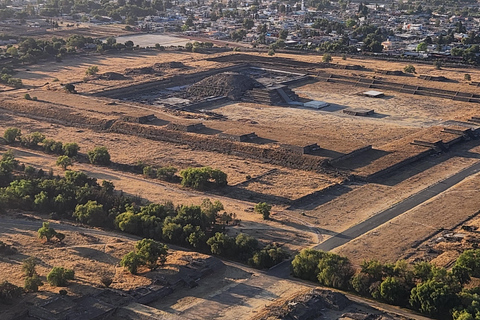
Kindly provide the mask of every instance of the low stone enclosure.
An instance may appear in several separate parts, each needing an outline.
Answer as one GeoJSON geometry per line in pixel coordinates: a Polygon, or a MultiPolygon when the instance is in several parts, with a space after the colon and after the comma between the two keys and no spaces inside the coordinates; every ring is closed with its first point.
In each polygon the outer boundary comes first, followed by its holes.
{"type": "Polygon", "coordinates": [[[324,73],[318,73],[316,79],[320,81],[330,82],[351,85],[356,87],[360,87],[381,89],[411,94],[429,96],[473,103],[480,103],[480,94],[475,94],[464,92],[447,90],[403,84],[368,78],[364,78],[353,76],[340,75],[324,73]]]}
{"type": "MultiPolygon", "coordinates": [[[[210,257],[205,259],[193,259],[185,266],[180,266],[178,273],[162,277],[157,279],[152,279],[152,284],[127,291],[107,288],[95,288],[93,293],[80,297],[58,295],[36,304],[30,304],[21,312],[13,317],[16,320],[31,319],[48,320],[61,320],[65,319],[78,320],[123,319],[124,308],[131,311],[130,305],[145,305],[163,298],[167,296],[182,287],[191,288],[198,285],[198,281],[210,274],[220,271],[225,267],[222,261],[214,257],[210,257]]],[[[144,314],[133,314],[135,319],[143,319],[144,314]]],[[[152,308],[154,312],[157,309],[152,308]]],[[[147,319],[153,319],[148,316],[147,319]]]]}

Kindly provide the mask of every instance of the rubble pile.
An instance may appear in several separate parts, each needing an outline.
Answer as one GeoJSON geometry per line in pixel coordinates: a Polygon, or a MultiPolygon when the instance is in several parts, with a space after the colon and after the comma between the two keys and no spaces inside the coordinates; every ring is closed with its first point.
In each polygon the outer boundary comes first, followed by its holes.
{"type": "Polygon", "coordinates": [[[233,72],[224,72],[226,73],[221,73],[210,76],[198,82],[187,89],[187,94],[191,96],[209,97],[214,96],[226,96],[232,100],[239,100],[247,90],[250,90],[256,87],[258,88],[263,86],[259,82],[245,75],[233,72]]]}

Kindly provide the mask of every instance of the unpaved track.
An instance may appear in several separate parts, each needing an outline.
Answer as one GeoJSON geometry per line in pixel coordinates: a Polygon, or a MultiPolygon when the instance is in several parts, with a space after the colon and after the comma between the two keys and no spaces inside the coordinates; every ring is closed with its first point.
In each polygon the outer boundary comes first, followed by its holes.
{"type": "Polygon", "coordinates": [[[364,221],[334,236],[314,247],[315,249],[320,250],[329,251],[347,243],[353,239],[358,237],[400,215],[409,210],[410,210],[436,196],[457,184],[466,178],[479,172],[480,172],[480,162],[479,162],[471,166],[438,183],[435,184],[408,198],[402,201],[364,221]]]}

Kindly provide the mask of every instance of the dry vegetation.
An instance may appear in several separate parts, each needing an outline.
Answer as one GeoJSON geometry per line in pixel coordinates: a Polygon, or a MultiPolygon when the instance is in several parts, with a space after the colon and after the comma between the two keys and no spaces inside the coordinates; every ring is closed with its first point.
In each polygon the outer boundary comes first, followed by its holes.
{"type": "MultiPolygon", "coordinates": [[[[127,80],[92,80],[81,84],[87,66],[98,65],[101,73],[112,72],[124,73],[126,67],[133,68],[173,61],[182,62],[188,68],[180,72],[192,73],[231,64],[206,61],[211,56],[189,53],[141,52],[115,56],[89,56],[67,59],[59,64],[48,63],[23,69],[16,75],[26,84],[26,88],[2,94],[0,103],[11,106],[8,111],[0,113],[0,132],[11,126],[20,127],[24,133],[38,131],[52,139],[79,144],[83,153],[99,145],[106,146],[115,162],[130,164],[141,162],[158,167],[172,165],[180,169],[201,166],[210,166],[228,173],[228,191],[205,193],[182,188],[177,184],[145,179],[141,176],[76,163],[72,169],[84,171],[94,178],[111,180],[119,190],[156,202],[171,200],[175,203],[199,204],[206,197],[221,200],[227,212],[234,212],[242,222],[228,231],[232,234],[247,232],[265,242],[276,241],[293,250],[313,245],[349,228],[432,185],[478,162],[480,151],[477,141],[468,142],[447,154],[430,156],[418,163],[409,165],[374,183],[343,181],[349,173],[370,174],[420,152],[422,147],[409,145],[413,139],[432,141],[451,138],[440,132],[448,120],[465,120],[479,113],[476,104],[390,92],[382,100],[357,96],[362,88],[319,82],[296,86],[295,91],[303,98],[330,102],[330,106],[320,111],[304,108],[289,108],[240,102],[224,104],[210,109],[225,116],[227,120],[193,119],[183,112],[172,113],[158,107],[136,103],[93,97],[89,93],[110,87],[131,85],[136,82],[164,78],[179,73],[176,69],[165,69],[157,76],[133,75],[127,80]],[[135,116],[154,113],[160,120],[151,126],[163,126],[169,123],[204,123],[208,128],[233,134],[254,132],[268,141],[261,147],[276,149],[280,143],[301,146],[312,143],[320,144],[319,158],[330,159],[369,144],[388,155],[360,164],[353,159],[347,166],[352,169],[343,175],[293,169],[272,164],[264,160],[211,151],[129,135],[69,126],[65,123],[53,123],[48,119],[29,117],[29,110],[43,110],[46,116],[52,110],[68,113],[73,117],[87,116],[99,120],[114,120],[126,115],[135,116]],[[295,200],[343,182],[338,194],[320,193],[309,203],[301,203],[294,209],[287,207],[295,200]],[[275,204],[271,221],[264,221],[260,215],[253,213],[254,204],[263,200],[275,204]],[[345,107],[375,109],[376,115],[369,117],[352,117],[341,113],[345,107]],[[78,95],[64,93],[60,83],[77,82],[78,95]],[[26,92],[40,101],[27,101],[22,98],[26,92]]],[[[469,242],[452,244],[441,242],[430,245],[440,254],[428,256],[423,245],[416,243],[440,228],[450,229],[478,211],[480,204],[476,195],[478,187],[478,174],[336,250],[356,263],[368,258],[391,261],[408,256],[411,260],[435,258],[438,264],[446,265],[455,259],[460,248],[468,247],[469,242]]],[[[33,224],[17,226],[10,220],[3,219],[0,239],[19,248],[19,256],[0,260],[0,276],[10,271],[12,283],[22,284],[20,262],[25,256],[34,255],[41,260],[38,271],[43,276],[53,264],[74,268],[79,276],[69,291],[74,292],[82,286],[99,286],[98,270],[105,270],[114,276],[113,288],[124,289],[147,284],[149,278],[130,276],[116,266],[120,257],[132,248],[132,238],[99,231],[81,232],[75,229],[65,231],[67,237],[63,246],[45,245],[37,241],[33,224]]],[[[223,282],[205,284],[190,296],[178,292],[157,305],[193,316],[199,312],[229,316],[239,312],[251,313],[265,305],[266,301],[290,295],[295,291],[287,281],[265,280],[266,291],[271,290],[271,296],[263,292],[257,300],[245,298],[237,309],[222,310],[222,304],[206,304],[200,297],[204,295],[216,295],[243,282],[254,281],[252,275],[243,271],[232,274],[228,270],[220,276],[223,282]]],[[[378,75],[371,71],[352,71],[320,68],[316,71],[380,78],[388,81],[468,92],[479,91],[462,80],[465,73],[471,74],[473,80],[480,79],[480,69],[451,69],[435,70],[433,66],[415,65],[419,74],[442,75],[454,81],[446,83],[421,80],[415,77],[378,75]]],[[[44,168],[54,168],[55,157],[36,152],[15,150],[16,155],[21,162],[44,168]]],[[[345,61],[335,58],[333,63],[362,65],[373,70],[403,70],[403,63],[350,59],[345,61]]],[[[277,54],[272,61],[278,56],[316,63],[321,61],[321,56],[299,56],[277,54]]],[[[168,266],[178,265],[184,252],[169,256],[168,266]]],[[[46,286],[45,296],[57,290],[46,286]]],[[[474,219],[467,224],[477,226],[480,220],[474,219]]],[[[161,272],[175,272],[174,266],[161,272]]]]}

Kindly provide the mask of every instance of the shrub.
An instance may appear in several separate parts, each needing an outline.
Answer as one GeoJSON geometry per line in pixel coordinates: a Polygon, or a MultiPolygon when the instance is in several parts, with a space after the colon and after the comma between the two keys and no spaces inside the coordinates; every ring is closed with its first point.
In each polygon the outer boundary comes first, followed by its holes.
{"type": "Polygon", "coordinates": [[[66,269],[62,267],[53,267],[53,268],[47,276],[47,281],[53,286],[60,287],[64,287],[68,285],[68,280],[73,280],[74,278],[74,271],[70,269],[66,269]]]}
{"type": "Polygon", "coordinates": [[[93,75],[97,74],[99,70],[98,66],[90,66],[85,72],[86,76],[93,75]]]}
{"type": "Polygon", "coordinates": [[[35,275],[26,278],[24,284],[24,289],[28,292],[36,292],[38,291],[38,287],[43,285],[43,283],[39,277],[37,276],[39,275],[33,274],[35,275]]]}
{"type": "Polygon", "coordinates": [[[17,128],[7,128],[4,133],[4,138],[7,143],[7,144],[11,144],[18,140],[21,136],[21,130],[17,128]]]}
{"type": "Polygon", "coordinates": [[[404,72],[407,73],[416,73],[416,70],[414,66],[409,64],[410,65],[408,65],[404,67],[404,72]]]}
{"type": "Polygon", "coordinates": [[[32,99],[30,95],[27,93],[24,95],[24,98],[27,100],[31,100],[32,99]]]}
{"type": "Polygon", "coordinates": [[[37,147],[39,143],[45,140],[45,135],[39,132],[32,132],[32,133],[28,135],[22,136],[20,140],[22,145],[26,147],[33,148],[37,147]]]}
{"type": "Polygon", "coordinates": [[[158,266],[162,266],[165,264],[168,251],[168,247],[164,244],[151,239],[144,239],[136,243],[135,247],[137,254],[142,258],[142,263],[148,267],[152,270],[155,270],[158,266]]]}
{"type": "Polygon", "coordinates": [[[210,185],[217,186],[223,186],[227,185],[227,175],[223,172],[219,170],[208,167],[201,168],[188,168],[180,172],[180,176],[183,178],[181,183],[183,186],[190,187],[194,189],[201,190],[207,189],[210,185]]]}
{"type": "Polygon", "coordinates": [[[326,53],[326,55],[325,53],[322,57],[322,62],[326,63],[330,63],[332,61],[332,57],[331,54],[326,53]]]}
{"type": "Polygon", "coordinates": [[[147,178],[155,178],[156,176],[156,174],[155,169],[150,166],[145,166],[143,169],[143,175],[147,178]]]}
{"type": "Polygon", "coordinates": [[[56,165],[61,167],[63,170],[67,170],[68,167],[72,165],[73,165],[73,159],[65,155],[61,156],[60,156],[57,158],[56,165]]]}
{"type": "Polygon", "coordinates": [[[126,268],[129,272],[133,274],[137,274],[138,267],[142,265],[142,261],[141,257],[137,254],[135,252],[131,251],[124,256],[120,262],[120,266],[126,268]]]}
{"type": "Polygon", "coordinates": [[[42,228],[38,229],[38,237],[41,239],[46,239],[48,243],[56,234],[56,232],[53,228],[49,227],[49,222],[43,222],[42,228]]]}
{"type": "Polygon", "coordinates": [[[78,152],[80,149],[80,148],[77,143],[66,143],[62,148],[63,151],[65,156],[67,156],[71,158],[77,156],[78,152]]]}
{"type": "Polygon", "coordinates": [[[88,152],[88,156],[90,163],[100,165],[109,165],[110,163],[110,155],[106,147],[102,146],[99,146],[95,148],[95,149],[88,152]]]}
{"type": "Polygon", "coordinates": [[[257,213],[262,214],[264,220],[268,220],[270,216],[270,211],[272,207],[272,206],[264,202],[263,203],[259,203],[255,205],[254,210],[257,213]]]}
{"type": "Polygon", "coordinates": [[[464,76],[464,80],[469,81],[471,81],[471,75],[469,74],[465,74],[464,76]]]}
{"type": "Polygon", "coordinates": [[[163,167],[158,169],[157,172],[157,178],[163,180],[167,181],[171,181],[175,178],[175,174],[177,171],[176,167],[168,166],[167,167],[163,167]]]}
{"type": "Polygon", "coordinates": [[[26,277],[32,277],[37,274],[36,273],[35,269],[36,265],[35,259],[34,257],[30,257],[26,259],[25,259],[22,264],[22,270],[24,273],[26,277]]]}

